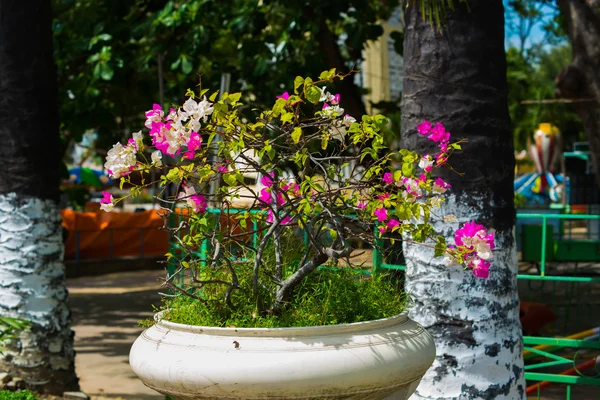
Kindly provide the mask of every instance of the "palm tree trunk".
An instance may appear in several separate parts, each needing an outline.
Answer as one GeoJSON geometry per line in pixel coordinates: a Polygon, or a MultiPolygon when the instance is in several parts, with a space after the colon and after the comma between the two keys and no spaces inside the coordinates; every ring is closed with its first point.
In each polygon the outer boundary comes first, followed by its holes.
{"type": "Polygon", "coordinates": [[[56,74],[52,56],[51,3],[46,0],[0,0],[0,143],[0,158],[4,162],[0,175],[0,314],[22,318],[32,322],[33,326],[12,343],[0,358],[0,371],[10,377],[9,386],[30,388],[43,393],[60,394],[67,390],[78,390],[78,382],[74,369],[73,335],[67,301],[60,215],[58,207],[60,167],[59,135],[56,74]]]}
{"type": "Polygon", "coordinates": [[[448,170],[440,171],[440,175],[453,186],[447,193],[445,204],[435,218],[434,227],[445,235],[449,244],[454,244],[453,232],[465,222],[474,220],[496,231],[496,247],[489,279],[480,279],[459,267],[448,267],[426,247],[405,244],[405,255],[407,263],[406,288],[414,300],[410,315],[433,335],[437,349],[437,358],[411,399],[522,399],[525,395],[519,303],[517,288],[517,263],[514,233],[515,218],[513,184],[514,162],[513,141],[507,104],[507,94],[503,6],[501,1],[469,0],[469,10],[461,3],[443,22],[443,32],[439,32],[420,16],[419,7],[410,2],[405,12],[404,69],[405,73],[402,112],[402,138],[404,146],[423,154],[436,154],[435,147],[416,132],[415,127],[424,119],[443,123],[456,139],[467,138],[462,151],[451,158],[451,166],[465,175],[461,176],[448,170]],[[459,223],[443,224],[442,217],[449,214],[455,214],[459,223]]]}

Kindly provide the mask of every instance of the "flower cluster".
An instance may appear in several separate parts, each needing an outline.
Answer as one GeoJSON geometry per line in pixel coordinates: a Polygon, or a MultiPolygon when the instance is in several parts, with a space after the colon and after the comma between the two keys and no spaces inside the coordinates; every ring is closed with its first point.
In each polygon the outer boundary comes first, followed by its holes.
{"type": "MultiPolygon", "coordinates": [[[[428,139],[437,143],[440,150],[440,152],[434,157],[438,165],[443,165],[447,162],[450,139],[450,132],[446,131],[445,126],[438,122],[434,125],[430,122],[425,120],[417,126],[418,133],[422,135],[427,135],[428,139]]],[[[429,167],[428,161],[423,161],[423,167],[424,169],[429,167]]],[[[427,159],[430,160],[430,156],[426,154],[427,159]]]]}
{"type": "Polygon", "coordinates": [[[106,191],[102,192],[103,197],[100,201],[100,209],[104,211],[109,212],[114,208],[113,195],[110,193],[106,191]]]}
{"type": "MultiPolygon", "coordinates": [[[[335,72],[328,71],[317,82],[299,77],[294,81],[294,92],[285,92],[278,96],[272,109],[265,112],[254,122],[249,122],[238,113],[240,94],[225,94],[216,102],[216,92],[207,99],[203,90],[197,98],[191,91],[181,107],[170,109],[167,115],[157,103],[145,113],[151,153],[150,161],[144,151],[144,140],[141,132],[134,133],[126,145],[117,144],[110,151],[105,164],[112,178],[124,177],[136,169],[142,176],[152,168],[162,167],[165,155],[173,157],[174,162],[157,182],[165,187],[169,184],[180,185],[181,191],[167,200],[173,203],[185,202],[190,211],[189,234],[185,238],[187,246],[194,248],[200,240],[215,236],[205,217],[195,215],[207,212],[208,202],[227,213],[236,196],[249,196],[252,204],[264,212],[254,213],[239,209],[235,221],[245,225],[247,220],[270,224],[269,232],[280,234],[282,229],[292,227],[316,230],[310,234],[312,238],[321,238],[322,232],[328,231],[336,243],[363,237],[365,226],[372,236],[386,239],[388,233],[411,235],[416,242],[436,241],[436,255],[442,255],[446,251],[472,269],[476,276],[486,277],[494,239],[479,225],[466,225],[457,231],[456,248],[446,247],[445,241],[435,234],[429,220],[432,210],[440,206],[450,185],[441,178],[433,176],[433,169],[444,165],[452,151],[461,148],[455,143],[450,143],[450,134],[442,124],[423,121],[417,128],[418,132],[437,144],[441,152],[435,155],[423,155],[404,149],[394,155],[390,152],[381,157],[382,150],[386,148],[382,131],[389,122],[384,116],[364,116],[359,120],[343,112],[340,94],[332,94],[320,83],[333,81],[335,72]],[[263,172],[258,189],[249,187],[236,160],[241,157],[250,166],[263,172]],[[304,173],[293,178],[284,168],[296,164],[298,171],[318,171],[319,177],[304,173]],[[308,124],[299,108],[309,103],[316,106],[308,124]],[[362,172],[348,175],[342,172],[350,159],[362,172]],[[220,188],[216,192],[203,190],[216,182],[220,188]],[[242,156],[245,151],[252,151],[257,160],[242,156]],[[396,170],[392,165],[399,156],[402,166],[396,170]],[[325,152],[316,155],[311,149],[320,146],[325,152]],[[212,140],[217,131],[222,139],[217,143],[212,140]],[[331,147],[331,138],[340,141],[331,147]],[[250,190],[238,190],[239,185],[250,190]]],[[[110,211],[115,204],[111,194],[102,199],[102,210],[110,211]]],[[[222,239],[234,242],[239,239],[221,231],[222,239]]],[[[134,192],[140,193],[143,183],[134,192]]]]}
{"type": "MultiPolygon", "coordinates": [[[[489,269],[491,265],[489,261],[493,256],[492,250],[495,248],[494,233],[488,233],[484,226],[473,222],[467,222],[455,232],[455,244],[463,249],[462,256],[467,267],[472,268],[474,276],[481,278],[487,278],[489,275],[489,269]]],[[[458,260],[451,253],[446,256],[446,264],[457,264],[458,260]]],[[[453,246],[448,247],[452,253],[456,248],[453,246]]]]}

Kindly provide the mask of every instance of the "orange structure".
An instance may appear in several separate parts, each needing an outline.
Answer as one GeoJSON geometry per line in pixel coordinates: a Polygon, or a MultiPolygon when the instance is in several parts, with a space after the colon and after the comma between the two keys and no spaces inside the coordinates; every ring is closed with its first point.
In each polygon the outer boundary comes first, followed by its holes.
{"type": "Polygon", "coordinates": [[[156,210],[152,210],[134,213],[79,212],[65,209],[61,211],[63,227],[69,232],[65,244],[65,259],[103,259],[117,257],[138,257],[161,256],[168,252],[169,242],[168,232],[158,229],[163,226],[163,221],[156,210]]]}

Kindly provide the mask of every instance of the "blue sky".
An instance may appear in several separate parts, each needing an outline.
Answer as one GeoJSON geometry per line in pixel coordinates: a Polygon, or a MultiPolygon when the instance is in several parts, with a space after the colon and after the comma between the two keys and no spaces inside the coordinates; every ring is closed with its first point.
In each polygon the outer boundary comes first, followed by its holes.
{"type": "MultiPolygon", "coordinates": [[[[546,5],[542,5],[540,9],[543,16],[543,18],[532,27],[530,36],[526,43],[525,47],[529,48],[532,44],[536,44],[544,41],[545,35],[543,29],[543,25],[547,22],[553,19],[557,12],[557,11],[554,7],[546,5]]],[[[505,0],[504,1],[506,13],[505,14],[506,47],[514,46],[516,47],[520,46],[519,35],[514,31],[513,26],[515,21],[510,11],[510,7],[506,4],[509,3],[505,0]]]]}

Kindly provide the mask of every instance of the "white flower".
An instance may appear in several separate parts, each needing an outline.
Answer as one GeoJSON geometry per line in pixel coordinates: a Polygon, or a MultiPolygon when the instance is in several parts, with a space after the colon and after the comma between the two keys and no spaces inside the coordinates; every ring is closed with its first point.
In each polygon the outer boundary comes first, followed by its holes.
{"type": "Polygon", "coordinates": [[[172,155],[176,154],[181,148],[186,143],[184,138],[180,131],[170,129],[165,131],[165,141],[169,144],[168,148],[166,152],[172,155]]]}
{"type": "Polygon", "coordinates": [[[198,110],[200,117],[201,118],[206,122],[208,118],[208,116],[212,114],[214,110],[214,108],[212,104],[206,98],[206,96],[204,96],[202,101],[198,104],[198,110]]]}
{"type": "Polygon", "coordinates": [[[348,129],[352,124],[352,123],[356,122],[356,119],[348,114],[346,114],[343,118],[342,122],[348,129]]]}
{"type": "Polygon", "coordinates": [[[143,136],[141,130],[133,133],[132,136],[138,149],[139,149],[142,147],[143,143],[143,136]]]}
{"type": "Polygon", "coordinates": [[[331,102],[334,98],[334,94],[333,96],[330,92],[326,91],[326,87],[325,86],[320,89],[321,93],[321,96],[319,100],[321,102],[331,102]]]}
{"type": "Polygon", "coordinates": [[[427,171],[429,169],[428,173],[429,172],[433,166],[434,162],[433,158],[429,155],[426,155],[422,157],[418,165],[421,168],[427,171]]]}
{"type": "Polygon", "coordinates": [[[109,212],[113,210],[114,206],[114,204],[110,203],[104,203],[100,205],[100,209],[106,212],[109,212]]]}
{"type": "Polygon", "coordinates": [[[323,108],[321,112],[322,112],[323,116],[327,118],[335,118],[343,114],[344,113],[344,109],[336,105],[332,106],[331,106],[323,108]]]}
{"type": "Polygon", "coordinates": [[[134,145],[128,145],[124,146],[117,142],[112,149],[108,151],[104,166],[108,171],[111,178],[115,179],[129,174],[137,162],[136,155],[137,152],[134,145]]]}
{"type": "Polygon", "coordinates": [[[159,150],[155,150],[157,151],[152,152],[151,156],[152,164],[153,165],[158,167],[162,166],[162,154],[159,150]]]}

